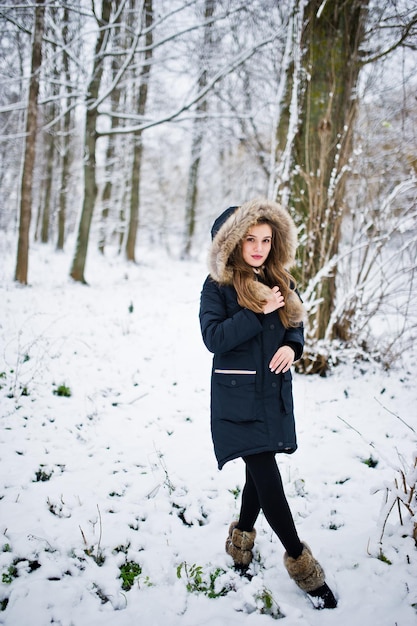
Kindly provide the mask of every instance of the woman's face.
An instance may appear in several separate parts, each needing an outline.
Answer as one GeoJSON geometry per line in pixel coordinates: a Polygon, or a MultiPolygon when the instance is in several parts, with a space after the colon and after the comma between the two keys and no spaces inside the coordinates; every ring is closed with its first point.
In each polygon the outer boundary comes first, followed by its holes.
{"type": "Polygon", "coordinates": [[[270,225],[262,222],[251,227],[245,236],[242,241],[242,256],[245,262],[252,267],[258,268],[264,264],[271,250],[272,234],[272,230],[270,225]]]}

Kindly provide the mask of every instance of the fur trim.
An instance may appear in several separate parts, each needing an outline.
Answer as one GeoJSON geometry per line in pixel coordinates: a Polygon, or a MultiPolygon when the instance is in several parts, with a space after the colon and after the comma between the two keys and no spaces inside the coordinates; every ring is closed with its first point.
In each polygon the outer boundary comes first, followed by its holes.
{"type": "Polygon", "coordinates": [[[251,562],[253,557],[252,550],[256,536],[256,530],[248,531],[243,531],[237,528],[237,522],[231,522],[229,529],[229,534],[227,539],[225,548],[227,553],[233,558],[235,566],[241,567],[244,566],[248,566],[251,562]]]}
{"type": "Polygon", "coordinates": [[[311,550],[307,544],[303,543],[304,548],[300,556],[296,560],[285,553],[284,558],[284,563],[289,575],[303,591],[308,593],[314,591],[324,585],[325,581],[325,575],[324,570],[312,554],[311,550]]]}
{"type": "Polygon", "coordinates": [[[228,259],[235,248],[250,228],[261,218],[266,218],[277,225],[282,232],[287,243],[286,248],[282,250],[282,264],[287,270],[294,264],[297,241],[297,233],[295,225],[288,212],[277,203],[262,198],[258,198],[247,202],[236,208],[221,226],[214,236],[210,250],[208,264],[211,277],[220,284],[232,284],[233,278],[232,271],[227,267],[228,259]]]}

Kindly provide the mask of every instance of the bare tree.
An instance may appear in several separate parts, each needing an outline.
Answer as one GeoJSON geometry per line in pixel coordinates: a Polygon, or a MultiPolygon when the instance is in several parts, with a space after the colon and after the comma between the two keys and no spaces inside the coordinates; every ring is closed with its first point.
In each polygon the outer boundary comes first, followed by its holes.
{"type": "Polygon", "coordinates": [[[42,60],[42,42],[44,27],[44,0],[37,0],[35,7],[35,17],[33,35],[31,68],[26,123],[26,135],[21,184],[20,213],[19,233],[15,276],[15,280],[23,284],[28,284],[29,239],[32,205],[32,187],[35,158],[38,111],[39,76],[42,60]]]}
{"type": "MultiPolygon", "coordinates": [[[[101,213],[100,234],[98,244],[99,251],[104,254],[107,242],[109,216],[111,212],[111,207],[116,201],[114,191],[117,159],[116,144],[117,137],[111,137],[108,141],[106,151],[106,155],[104,167],[105,169],[105,175],[104,186],[101,198],[101,213]]],[[[122,96],[122,91],[117,85],[110,94],[112,110],[116,111],[119,110],[122,96]]],[[[115,78],[119,69],[118,57],[113,57],[111,64],[112,79],[115,78]]],[[[116,128],[121,122],[115,114],[111,119],[111,125],[116,128]]]]}
{"type": "MultiPolygon", "coordinates": [[[[276,196],[290,207],[300,228],[301,242],[297,279],[308,295],[309,322],[308,327],[308,347],[305,353],[304,366],[307,371],[325,371],[328,365],[326,351],[320,355],[319,342],[326,338],[330,340],[345,339],[347,329],[335,321],[334,311],[336,302],[337,266],[343,220],[347,210],[346,184],[350,170],[353,145],[353,134],[357,112],[359,76],[365,61],[365,44],[371,45],[367,28],[370,24],[367,0],[323,2],[319,0],[309,0],[306,4],[295,2],[292,24],[296,41],[295,52],[287,71],[287,88],[285,92],[285,104],[278,129],[278,144],[281,160],[277,180],[276,196]]],[[[415,16],[408,15],[409,23],[414,23],[415,16]]],[[[408,37],[412,31],[403,27],[408,37]]],[[[396,43],[404,36],[402,31],[396,43]]]]}
{"type": "MultiPolygon", "coordinates": [[[[188,174],[187,188],[185,202],[185,231],[182,255],[183,259],[190,256],[193,237],[195,229],[197,197],[198,191],[198,176],[203,142],[206,125],[206,116],[208,103],[207,98],[203,98],[197,103],[193,124],[191,146],[191,161],[188,174]]],[[[204,91],[208,81],[208,68],[209,62],[212,52],[211,48],[213,41],[213,23],[212,19],[215,7],[215,0],[205,0],[204,11],[204,18],[205,24],[203,32],[203,41],[200,47],[197,67],[200,72],[198,79],[198,92],[204,91]]]]}
{"type": "MultiPolygon", "coordinates": [[[[60,121],[59,134],[61,139],[60,146],[60,152],[62,161],[61,166],[61,172],[59,189],[58,210],[58,233],[56,246],[57,250],[63,250],[65,242],[68,196],[70,175],[71,153],[71,136],[72,104],[73,98],[68,89],[61,89],[61,95],[63,102],[63,114],[60,121]]],[[[64,85],[71,85],[71,77],[70,62],[67,47],[69,43],[69,14],[67,6],[64,5],[62,19],[62,39],[63,43],[62,52],[62,70],[64,81],[64,85]]]]}
{"type": "Polygon", "coordinates": [[[73,279],[79,282],[86,282],[84,275],[90,230],[97,195],[96,164],[97,122],[98,114],[97,104],[104,68],[104,61],[112,6],[110,2],[103,2],[101,17],[97,17],[98,30],[93,60],[93,66],[87,90],[87,102],[84,135],[85,139],[84,176],[84,193],[82,210],[78,232],[76,250],[73,260],[70,274],[73,279]]]}
{"type": "MultiPolygon", "coordinates": [[[[42,152],[45,163],[42,168],[43,174],[41,178],[38,214],[38,226],[40,230],[40,241],[45,244],[49,242],[51,216],[53,209],[53,204],[54,182],[57,177],[59,166],[59,161],[57,157],[55,143],[55,133],[52,129],[42,133],[42,152]]],[[[50,46],[50,52],[53,62],[52,61],[51,79],[48,83],[51,91],[45,114],[46,122],[54,120],[57,114],[58,88],[60,78],[58,65],[54,61],[57,55],[56,50],[57,47],[54,41],[50,46]]],[[[43,56],[46,57],[49,48],[46,48],[43,56]]],[[[48,29],[45,28],[46,37],[49,39],[48,34],[48,29]]],[[[56,11],[52,8],[52,15],[56,11]]]]}
{"type": "MultiPolygon", "coordinates": [[[[130,261],[135,261],[135,253],[137,233],[139,224],[140,193],[143,150],[143,131],[139,129],[133,133],[133,156],[131,176],[131,188],[130,203],[129,224],[126,243],[126,258],[130,261]]],[[[143,12],[144,14],[144,22],[143,26],[145,41],[143,60],[139,76],[139,93],[137,101],[137,114],[140,119],[145,115],[148,97],[148,91],[153,51],[153,0],[144,0],[143,12]]]]}
{"type": "MultiPolygon", "coordinates": [[[[291,65],[289,87],[298,87],[298,123],[292,142],[290,157],[292,165],[289,183],[290,189],[289,203],[303,229],[303,235],[298,280],[305,286],[337,251],[340,238],[340,230],[344,209],[345,182],[347,170],[346,166],[352,149],[352,134],[357,102],[355,92],[360,70],[360,49],[364,39],[367,2],[357,0],[347,3],[343,0],[325,3],[320,0],[310,0],[305,7],[300,41],[301,57],[299,66],[291,65]]],[[[310,332],[316,340],[324,336],[335,298],[335,276],[325,277],[317,287],[316,299],[321,302],[310,319],[310,332]]],[[[283,117],[279,130],[281,146],[291,132],[288,115],[283,117]]],[[[289,88],[288,97],[292,94],[289,88]]]]}

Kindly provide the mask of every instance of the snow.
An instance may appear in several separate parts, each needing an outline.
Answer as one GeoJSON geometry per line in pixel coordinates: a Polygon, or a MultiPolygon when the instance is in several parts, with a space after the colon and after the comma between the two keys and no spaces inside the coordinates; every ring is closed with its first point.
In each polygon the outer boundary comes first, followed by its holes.
{"type": "Polygon", "coordinates": [[[299,449],[293,456],[278,456],[285,487],[301,538],[310,544],[339,600],[338,609],[318,611],[289,578],[282,564],[283,548],[261,515],[256,525],[258,533],[251,580],[236,575],[223,548],[229,524],[237,515],[244,474],[242,461],[231,462],[219,473],[214,457],[209,430],[209,390],[211,357],[202,343],[198,322],[199,293],[206,274],[205,260],[181,263],[158,252],[146,252],[138,265],[127,265],[120,259],[90,254],[87,266],[88,287],[69,280],[70,255],[35,246],[30,254],[29,288],[13,282],[14,257],[6,253],[0,273],[1,416],[0,445],[0,572],[0,623],[9,626],[95,626],[125,626],[139,623],[148,626],[215,626],[219,624],[261,626],[282,615],[282,626],[350,625],[407,626],[417,622],[417,551],[411,535],[413,521],[403,506],[401,522],[396,506],[387,519],[386,496],[391,494],[403,471],[416,481],[412,469],[416,447],[415,377],[417,369],[413,354],[404,355],[404,362],[386,373],[368,363],[340,365],[326,378],[293,375],[299,449]],[[122,589],[121,568],[128,561],[140,564],[140,572],[130,590],[122,589]],[[222,597],[210,598],[206,590],[213,574],[212,592],[228,591],[222,597]],[[271,615],[264,608],[265,589],[272,599],[271,615]],[[62,384],[71,390],[70,398],[56,394],[62,384]],[[379,463],[373,468],[362,462],[371,458],[379,463]],[[377,558],[382,553],[391,564],[377,558]]]}

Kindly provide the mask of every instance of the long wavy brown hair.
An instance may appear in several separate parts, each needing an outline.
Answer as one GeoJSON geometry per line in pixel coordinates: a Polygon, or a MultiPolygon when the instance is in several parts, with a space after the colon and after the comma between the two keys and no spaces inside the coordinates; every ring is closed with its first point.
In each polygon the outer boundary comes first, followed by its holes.
{"type": "Polygon", "coordinates": [[[282,239],[283,234],[274,222],[261,218],[256,224],[268,224],[271,228],[272,232],[271,249],[264,266],[257,272],[244,261],[242,253],[242,239],[229,257],[228,264],[233,269],[233,285],[236,290],[239,305],[261,314],[270,294],[269,289],[277,284],[284,298],[285,306],[277,310],[281,320],[285,328],[298,326],[304,317],[304,311],[301,300],[295,291],[296,287],[296,282],[294,278],[282,265],[280,254],[280,249],[284,249],[285,243],[282,239]]]}

